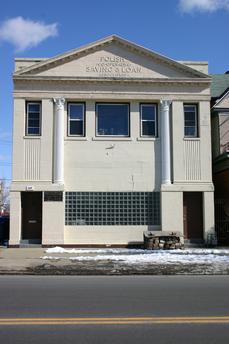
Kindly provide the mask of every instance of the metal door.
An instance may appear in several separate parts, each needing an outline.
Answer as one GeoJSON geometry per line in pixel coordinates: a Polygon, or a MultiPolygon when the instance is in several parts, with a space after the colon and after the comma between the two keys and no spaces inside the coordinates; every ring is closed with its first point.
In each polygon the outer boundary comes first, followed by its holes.
{"type": "Polygon", "coordinates": [[[200,192],[184,192],[183,195],[183,213],[184,231],[184,235],[185,239],[203,239],[203,212],[202,193],[200,192]]]}
{"type": "Polygon", "coordinates": [[[39,239],[41,242],[42,234],[42,192],[23,192],[21,193],[22,215],[22,240],[24,240],[39,239]]]}

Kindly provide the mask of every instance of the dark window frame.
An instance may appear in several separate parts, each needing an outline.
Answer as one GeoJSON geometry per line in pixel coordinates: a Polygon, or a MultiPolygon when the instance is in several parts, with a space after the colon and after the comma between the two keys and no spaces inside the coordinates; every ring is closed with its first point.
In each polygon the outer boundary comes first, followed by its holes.
{"type": "Polygon", "coordinates": [[[84,102],[68,102],[67,105],[67,136],[70,137],[85,137],[86,131],[86,103],[84,102]],[[73,121],[79,121],[81,120],[75,119],[70,119],[70,109],[69,111],[70,105],[82,105],[83,107],[83,134],[70,134],[70,122],[73,121]]]}
{"type": "Polygon", "coordinates": [[[199,138],[199,107],[197,103],[184,103],[183,106],[184,125],[184,138],[191,138],[189,139],[195,138],[199,138]],[[195,126],[186,126],[185,123],[186,119],[185,118],[185,112],[188,112],[184,110],[187,107],[194,107],[195,109],[195,126]],[[194,135],[186,135],[185,133],[185,129],[186,127],[190,127],[190,128],[194,127],[195,128],[195,132],[194,135]]]}
{"type": "MultiPolygon", "coordinates": [[[[41,136],[42,134],[42,103],[43,102],[34,100],[32,101],[26,101],[25,107],[26,105],[26,110],[25,131],[25,136],[41,136]],[[29,105],[39,105],[39,133],[29,133],[29,128],[30,128],[28,124],[29,120],[29,105]]],[[[35,111],[34,113],[36,113],[35,111]]]]}
{"type": "Polygon", "coordinates": [[[95,136],[98,137],[109,137],[129,138],[131,135],[131,131],[130,114],[130,103],[126,102],[96,102],[95,105],[95,119],[96,123],[95,130],[95,136]],[[128,134],[126,135],[102,135],[98,133],[98,105],[127,105],[128,107],[128,134]]]}
{"type": "Polygon", "coordinates": [[[140,115],[140,137],[151,138],[157,138],[158,136],[158,104],[156,103],[140,103],[140,111],[139,109],[140,115]],[[142,117],[142,107],[144,106],[154,106],[156,111],[155,114],[155,120],[143,120],[142,117]],[[144,135],[143,132],[143,122],[155,122],[155,135],[144,135]]]}

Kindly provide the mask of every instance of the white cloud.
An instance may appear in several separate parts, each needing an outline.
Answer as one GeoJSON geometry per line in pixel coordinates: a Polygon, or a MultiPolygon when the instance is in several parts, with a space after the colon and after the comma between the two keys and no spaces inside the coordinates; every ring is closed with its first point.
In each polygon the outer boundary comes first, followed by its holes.
{"type": "Polygon", "coordinates": [[[9,42],[15,46],[17,53],[36,46],[44,40],[50,37],[57,36],[58,32],[57,27],[57,23],[47,25],[42,22],[34,21],[29,19],[25,19],[22,17],[17,17],[6,20],[0,26],[0,40],[3,40],[9,42]]]}
{"type": "Polygon", "coordinates": [[[229,0],[179,0],[179,6],[182,12],[191,12],[195,11],[208,12],[213,12],[215,11],[224,9],[229,11],[229,0]]]}

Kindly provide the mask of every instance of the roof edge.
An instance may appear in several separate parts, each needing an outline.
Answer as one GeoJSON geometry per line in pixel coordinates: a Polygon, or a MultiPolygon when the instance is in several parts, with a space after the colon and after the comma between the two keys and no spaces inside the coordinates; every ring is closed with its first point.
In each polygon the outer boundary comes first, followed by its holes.
{"type": "Polygon", "coordinates": [[[213,109],[217,110],[216,106],[218,106],[225,97],[229,95],[229,86],[219,97],[215,99],[215,102],[213,106],[212,105],[212,109],[213,109]]]}

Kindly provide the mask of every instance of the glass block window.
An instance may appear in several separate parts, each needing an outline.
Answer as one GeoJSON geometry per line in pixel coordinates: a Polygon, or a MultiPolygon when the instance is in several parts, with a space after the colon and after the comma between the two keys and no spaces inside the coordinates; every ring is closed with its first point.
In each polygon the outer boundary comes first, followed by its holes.
{"type": "Polygon", "coordinates": [[[119,104],[115,103],[111,104],[105,103],[96,104],[96,114],[97,126],[97,130],[96,134],[99,136],[129,136],[129,104],[119,104]]]}
{"type": "Polygon", "coordinates": [[[84,103],[68,103],[68,136],[84,136],[85,128],[85,107],[84,103]]]}
{"type": "Polygon", "coordinates": [[[141,104],[140,106],[141,126],[141,136],[146,137],[156,137],[157,135],[157,105],[155,104],[141,104]]]}
{"type": "Polygon", "coordinates": [[[187,137],[197,137],[198,135],[198,126],[197,105],[190,104],[186,104],[185,106],[184,104],[184,136],[187,137]]]}
{"type": "Polygon", "coordinates": [[[65,225],[79,225],[92,226],[101,225],[105,226],[124,225],[160,225],[160,192],[66,192],[65,197],[65,225]]]}
{"type": "Polygon", "coordinates": [[[26,135],[33,135],[40,136],[41,134],[41,103],[39,102],[27,102],[26,107],[26,135]]]}

